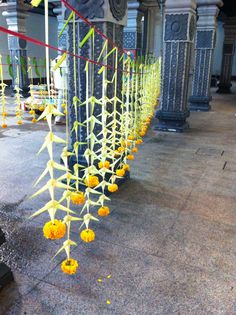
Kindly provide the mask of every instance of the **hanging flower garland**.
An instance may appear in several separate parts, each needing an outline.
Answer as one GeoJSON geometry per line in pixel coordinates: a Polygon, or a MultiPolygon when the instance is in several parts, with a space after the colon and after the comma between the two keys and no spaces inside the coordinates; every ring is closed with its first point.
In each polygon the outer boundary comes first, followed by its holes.
{"type": "MultiPolygon", "coordinates": [[[[130,161],[134,160],[134,154],[138,152],[138,146],[142,143],[155,109],[160,91],[160,60],[156,62],[141,64],[131,59],[130,55],[118,57],[118,48],[114,47],[108,52],[108,40],[105,41],[97,61],[103,60],[104,64],[97,73],[102,76],[102,97],[98,100],[94,95],[94,42],[95,28],[91,27],[87,34],[79,45],[81,49],[86,42],[90,41],[91,61],[87,60],[85,65],[86,89],[86,99],[82,102],[78,99],[76,70],[77,64],[75,34],[75,15],[73,11],[65,23],[63,31],[69,22],[73,22],[74,56],[74,96],[72,104],[68,104],[67,88],[65,81],[63,100],[64,114],[60,113],[55,106],[55,91],[50,80],[49,67],[49,55],[48,46],[46,50],[46,69],[47,87],[49,98],[45,100],[45,107],[38,120],[46,119],[49,131],[39,152],[40,153],[47,148],[49,158],[45,169],[34,185],[38,185],[45,176],[49,174],[49,179],[46,184],[37,191],[32,197],[36,197],[45,192],[49,192],[50,200],[40,209],[35,212],[31,218],[48,211],[50,220],[43,226],[43,233],[46,238],[52,240],[66,238],[54,257],[65,250],[66,258],[61,265],[62,271],[70,275],[75,274],[79,266],[78,261],[71,257],[71,247],[78,245],[70,238],[71,225],[79,221],[80,239],[86,243],[93,242],[96,237],[95,230],[90,226],[91,221],[98,222],[97,216],[106,218],[110,213],[110,209],[107,204],[110,199],[106,194],[117,192],[119,182],[130,169],[130,161]],[[65,115],[66,119],[66,140],[62,139],[54,134],[52,123],[52,116],[65,115]],[[57,142],[64,145],[61,155],[63,166],[54,160],[54,146],[57,142]],[[113,76],[111,81],[107,81],[107,61],[109,56],[113,56],[114,60],[113,76]],[[74,111],[75,120],[71,130],[69,130],[68,113],[68,107],[74,111]],[[122,91],[118,94],[118,79],[119,63],[122,63],[122,91]],[[69,151],[69,140],[71,133],[75,133],[75,139],[72,152],[69,151]],[[74,155],[76,159],[73,171],[69,170],[68,159],[74,155]],[[80,128],[86,128],[86,141],[80,142],[80,128]],[[83,109],[86,113],[86,118],[83,122],[78,115],[78,109],[83,109]],[[87,145],[83,155],[79,157],[81,145],[87,145]],[[58,210],[64,214],[63,220],[57,218],[58,210]],[[108,90],[112,86],[113,96],[108,99],[108,90]],[[55,170],[63,172],[57,179],[55,170]],[[82,159],[86,159],[86,165],[79,164],[82,159]],[[61,198],[56,198],[60,190],[62,191],[61,198]],[[98,106],[101,114],[96,116],[98,106]],[[71,209],[72,204],[76,207],[75,211],[71,209]],[[93,209],[97,209],[97,215],[93,213],[93,209]]],[[[45,0],[45,31],[46,45],[48,42],[48,1],[45,0]]],[[[66,60],[67,55],[65,52],[57,62],[53,69],[55,72],[66,60]]],[[[34,94],[30,88],[30,93],[34,94]]]]}

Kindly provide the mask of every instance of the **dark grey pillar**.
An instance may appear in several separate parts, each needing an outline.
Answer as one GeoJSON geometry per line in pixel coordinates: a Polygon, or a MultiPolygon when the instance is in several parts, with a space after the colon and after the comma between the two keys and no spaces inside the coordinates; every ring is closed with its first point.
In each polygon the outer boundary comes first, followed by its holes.
{"type": "MultiPolygon", "coordinates": [[[[71,0],[69,3],[84,16],[89,19],[92,23],[118,46],[123,48],[123,27],[126,21],[127,7],[127,1],[106,0],[88,1],[80,2],[71,0]]],[[[69,115],[69,121],[70,127],[72,130],[76,117],[73,105],[73,99],[76,94],[81,102],[86,101],[86,74],[84,70],[85,68],[86,62],[80,59],[76,59],[76,81],[77,89],[75,92],[74,57],[68,57],[68,93],[69,115]]],[[[92,58],[92,53],[89,41],[80,49],[79,44],[89,31],[90,27],[79,19],[78,18],[75,24],[76,32],[76,53],[87,58],[92,58]]],[[[98,99],[102,97],[102,75],[97,74],[101,66],[94,66],[94,80],[95,84],[94,91],[94,96],[98,99]]],[[[94,60],[97,60],[105,41],[100,35],[95,32],[95,43],[94,60]]],[[[67,31],[67,40],[68,50],[72,52],[73,50],[73,23],[70,23],[67,31]]],[[[85,106],[78,106],[77,116],[79,121],[83,122],[86,118],[85,106]]],[[[85,127],[78,126],[79,142],[85,142],[87,136],[85,127]]],[[[80,157],[82,157],[87,147],[85,144],[79,147],[80,164],[86,164],[85,159],[80,157]]],[[[110,65],[114,67],[114,55],[111,55],[106,62],[110,65]]],[[[118,91],[121,92],[122,84],[122,76],[118,75],[118,91]]],[[[71,136],[71,150],[76,140],[76,135],[74,131],[71,136]]],[[[111,80],[114,73],[112,70],[107,70],[108,80],[111,80]]],[[[69,162],[71,169],[76,162],[75,157],[72,157],[69,162]]],[[[97,105],[95,109],[95,114],[99,115],[101,112],[101,106],[97,105]]],[[[65,19],[69,16],[71,10],[65,10],[65,19]]],[[[109,89],[108,92],[108,97],[113,97],[113,91],[109,89]]],[[[99,125],[95,133],[96,134],[100,133],[99,125]]],[[[112,48],[111,44],[108,44],[109,50],[113,49],[112,48]]],[[[122,63],[118,66],[122,69],[122,63]]],[[[121,52],[119,52],[119,57],[121,56],[121,52]]]]}
{"type": "MultiPolygon", "coordinates": [[[[59,7],[54,8],[53,11],[56,15],[58,23],[58,36],[64,25],[64,20],[62,7],[60,2],[58,6],[59,7]]],[[[64,33],[58,39],[58,47],[60,48],[64,47],[65,49],[67,45],[67,36],[66,32],[62,32],[64,33]]]]}
{"type": "MultiPolygon", "coordinates": [[[[17,38],[11,35],[8,35],[8,47],[12,65],[13,67],[13,79],[12,86],[14,87],[16,85],[17,63],[19,66],[19,85],[22,90],[22,93],[25,97],[28,93],[29,89],[28,84],[29,86],[29,81],[27,69],[27,43],[24,39],[17,38]]],[[[2,15],[6,17],[8,28],[10,30],[16,31],[25,35],[26,31],[26,19],[28,15],[26,7],[21,3],[17,1],[13,1],[8,3],[6,7],[6,11],[3,11],[2,15]]]]}
{"type": "Polygon", "coordinates": [[[142,51],[142,17],[144,16],[144,12],[142,12],[140,6],[140,2],[136,0],[133,0],[128,2],[128,16],[127,25],[124,29],[124,36],[123,40],[124,40],[123,44],[124,48],[130,51],[135,55],[139,55],[142,51]]]}
{"type": "Polygon", "coordinates": [[[227,18],[224,25],[225,37],[224,36],[223,53],[221,71],[219,83],[217,92],[220,93],[231,93],[231,86],[232,86],[231,82],[233,63],[233,61],[235,50],[236,26],[236,18],[227,18]]]}
{"type": "Polygon", "coordinates": [[[213,55],[215,46],[215,42],[217,25],[217,18],[219,11],[219,9],[223,4],[221,0],[197,0],[197,10],[198,16],[195,49],[194,71],[192,87],[192,94],[189,100],[190,102],[190,111],[208,111],[210,108],[209,102],[210,102],[212,98],[210,94],[211,77],[212,69],[213,55]]]}
{"type": "Polygon", "coordinates": [[[162,89],[161,96],[160,108],[157,112],[156,117],[159,119],[155,129],[163,131],[183,132],[189,126],[185,119],[189,116],[188,100],[188,83],[191,57],[196,25],[196,4],[195,0],[178,1],[174,0],[167,0],[165,5],[164,24],[164,36],[163,59],[162,89]]]}

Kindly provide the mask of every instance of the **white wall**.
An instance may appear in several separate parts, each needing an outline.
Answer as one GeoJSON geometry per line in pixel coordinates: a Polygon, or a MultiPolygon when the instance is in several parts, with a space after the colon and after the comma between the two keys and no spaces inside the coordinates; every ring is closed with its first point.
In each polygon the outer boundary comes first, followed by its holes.
{"type": "MultiPolygon", "coordinates": [[[[45,32],[44,23],[44,16],[39,14],[29,13],[26,22],[26,35],[44,42],[44,30],[45,32]]],[[[57,25],[58,25],[56,17],[49,17],[49,43],[53,46],[57,47],[57,25]]],[[[28,42],[28,57],[45,58],[45,48],[32,43],[28,42]]],[[[8,48],[7,35],[0,32],[0,54],[3,54],[3,63],[6,64],[6,57],[9,53],[8,48]]],[[[2,15],[3,8],[0,8],[0,25],[7,28],[6,19],[2,15]]],[[[8,72],[8,68],[4,65],[4,79],[6,80],[10,79],[8,72]]],[[[50,58],[55,58],[57,51],[50,50],[50,58]]],[[[33,75],[34,77],[38,77],[34,74],[33,75]]]]}

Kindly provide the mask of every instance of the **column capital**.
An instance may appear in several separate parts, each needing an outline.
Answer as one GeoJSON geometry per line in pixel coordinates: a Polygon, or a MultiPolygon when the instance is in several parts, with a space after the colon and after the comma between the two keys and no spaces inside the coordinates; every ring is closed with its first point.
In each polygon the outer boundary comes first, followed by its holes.
{"type": "Polygon", "coordinates": [[[6,18],[7,26],[8,24],[8,29],[14,31],[21,33],[26,33],[26,18],[28,17],[29,13],[27,12],[29,8],[28,6],[20,4],[16,2],[10,2],[4,6],[4,10],[5,9],[2,13],[2,15],[6,18]]]}
{"type": "Polygon", "coordinates": [[[166,0],[165,5],[165,11],[169,13],[169,12],[184,13],[182,12],[192,10],[195,14],[196,6],[196,1],[194,0],[183,0],[179,1],[173,0],[166,0]]]}
{"type": "Polygon", "coordinates": [[[221,0],[196,0],[197,4],[197,6],[198,8],[202,6],[206,7],[207,6],[213,6],[222,7],[223,5],[223,1],[221,0]]]}
{"type": "MultiPolygon", "coordinates": [[[[82,1],[74,0],[68,0],[68,3],[84,16],[86,18],[95,22],[109,22],[123,26],[127,25],[127,11],[128,13],[127,4],[127,0],[95,0],[97,1],[91,0],[86,0],[82,1]]],[[[72,11],[66,8],[65,9],[65,13],[64,17],[66,21],[72,11]]],[[[81,21],[77,16],[76,19],[79,23],[81,21]]]]}

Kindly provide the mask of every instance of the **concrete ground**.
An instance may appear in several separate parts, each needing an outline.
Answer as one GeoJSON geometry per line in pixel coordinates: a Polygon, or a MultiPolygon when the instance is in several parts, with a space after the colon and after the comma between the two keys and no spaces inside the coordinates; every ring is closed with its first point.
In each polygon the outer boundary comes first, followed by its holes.
{"type": "MultiPolygon", "coordinates": [[[[29,315],[107,315],[168,315],[172,314],[189,315],[231,315],[236,314],[236,87],[233,95],[218,95],[213,93],[212,111],[205,113],[192,113],[189,121],[192,128],[184,134],[166,133],[154,133],[151,129],[132,166],[131,179],[114,194],[111,204],[112,214],[94,226],[96,233],[96,241],[87,246],[80,242],[78,230],[73,227],[73,239],[78,241],[78,246],[73,251],[72,256],[79,261],[80,267],[77,275],[71,277],[61,273],[59,264],[64,258],[64,254],[60,255],[52,261],[51,259],[61,243],[44,240],[41,229],[48,217],[44,216],[31,220],[27,219],[34,210],[39,209],[48,198],[47,194],[29,201],[28,196],[33,192],[32,184],[44,168],[48,156],[45,152],[39,157],[35,156],[47,131],[45,123],[31,124],[29,119],[23,126],[17,126],[14,118],[10,117],[9,129],[0,130],[0,224],[7,235],[7,242],[1,247],[0,256],[13,270],[15,281],[0,292],[0,315],[29,315]],[[105,302],[110,299],[110,306],[105,302]]],[[[57,130],[59,135],[63,135],[63,127],[59,126],[57,130]]]]}

